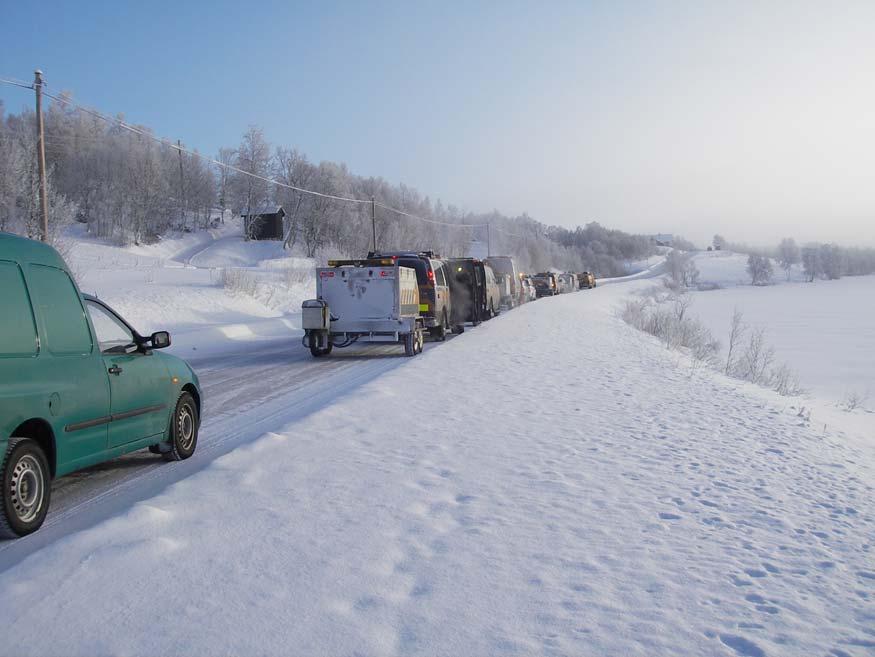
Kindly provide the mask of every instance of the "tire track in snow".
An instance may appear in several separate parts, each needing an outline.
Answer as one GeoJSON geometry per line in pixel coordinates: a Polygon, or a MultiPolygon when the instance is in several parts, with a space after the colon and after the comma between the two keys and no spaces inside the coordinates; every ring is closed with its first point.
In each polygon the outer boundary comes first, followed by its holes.
{"type": "MultiPolygon", "coordinates": [[[[195,357],[190,360],[201,381],[205,399],[198,448],[193,458],[183,462],[166,463],[160,457],[142,450],[53,481],[51,508],[43,527],[35,534],[16,540],[0,541],[0,572],[7,570],[34,552],[73,532],[90,527],[206,467],[216,459],[237,447],[309,414],[364,385],[380,374],[408,362],[398,345],[368,346],[352,351],[336,351],[330,358],[315,360],[301,345],[298,338],[241,343],[240,350],[215,356],[195,357]]],[[[426,343],[426,350],[434,348],[435,343],[426,343]]]]}

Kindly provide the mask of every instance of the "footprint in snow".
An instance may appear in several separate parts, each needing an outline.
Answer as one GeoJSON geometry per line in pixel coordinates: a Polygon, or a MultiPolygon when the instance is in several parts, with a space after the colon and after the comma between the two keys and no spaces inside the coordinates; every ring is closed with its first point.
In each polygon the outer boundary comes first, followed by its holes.
{"type": "Polygon", "coordinates": [[[673,513],[661,512],[658,517],[663,520],[677,520],[681,519],[681,516],[673,513]]]}
{"type": "Polygon", "coordinates": [[[721,634],[719,636],[721,642],[728,647],[734,650],[736,653],[745,657],[765,657],[766,653],[755,643],[743,637],[737,635],[721,634]]]}
{"type": "Polygon", "coordinates": [[[757,604],[763,604],[767,602],[761,595],[755,594],[749,594],[744,598],[748,601],[757,604]]]}

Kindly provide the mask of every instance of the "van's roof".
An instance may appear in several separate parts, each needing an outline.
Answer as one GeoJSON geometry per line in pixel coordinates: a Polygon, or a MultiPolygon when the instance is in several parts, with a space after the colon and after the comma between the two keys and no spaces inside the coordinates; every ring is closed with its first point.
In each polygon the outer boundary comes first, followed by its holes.
{"type": "Polygon", "coordinates": [[[4,232],[0,232],[0,259],[16,261],[20,263],[31,263],[51,266],[67,270],[66,264],[54,248],[47,244],[4,232]]]}

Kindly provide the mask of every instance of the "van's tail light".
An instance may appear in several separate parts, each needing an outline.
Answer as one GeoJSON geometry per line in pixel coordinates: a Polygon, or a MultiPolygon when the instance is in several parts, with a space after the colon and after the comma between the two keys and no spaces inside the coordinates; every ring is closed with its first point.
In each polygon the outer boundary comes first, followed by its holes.
{"type": "Polygon", "coordinates": [[[428,269],[428,278],[431,283],[435,282],[435,276],[434,271],[430,269],[429,271],[428,269]]]}

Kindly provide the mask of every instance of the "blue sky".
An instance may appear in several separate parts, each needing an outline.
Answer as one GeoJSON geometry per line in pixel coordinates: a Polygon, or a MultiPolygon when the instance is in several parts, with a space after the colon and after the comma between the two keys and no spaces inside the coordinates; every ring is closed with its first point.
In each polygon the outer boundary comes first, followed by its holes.
{"type": "MultiPolygon", "coordinates": [[[[739,241],[768,242],[783,236],[875,243],[875,128],[872,121],[875,3],[824,3],[560,2],[430,2],[246,3],[218,1],[207,3],[15,2],[3,8],[1,75],[30,80],[34,68],[41,67],[52,90],[71,90],[78,102],[152,127],[157,133],[212,154],[222,145],[235,145],[249,124],[261,125],[272,144],[297,146],[315,160],[343,161],[356,173],[382,176],[473,211],[527,212],[548,223],[571,225],[592,220],[636,232],[676,232],[703,241],[717,231],[739,241]]],[[[33,103],[29,92],[0,86],[0,96],[9,112],[33,103]]]]}

